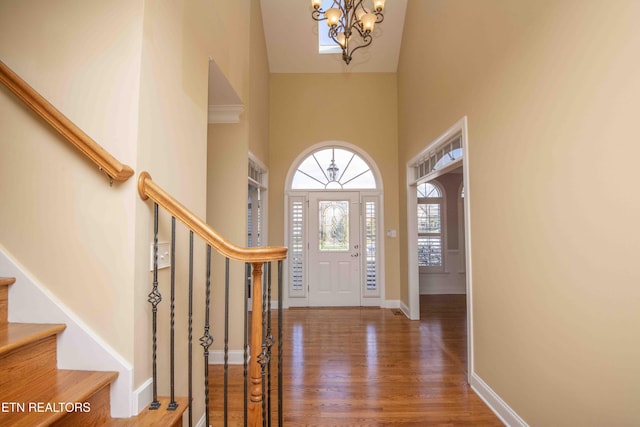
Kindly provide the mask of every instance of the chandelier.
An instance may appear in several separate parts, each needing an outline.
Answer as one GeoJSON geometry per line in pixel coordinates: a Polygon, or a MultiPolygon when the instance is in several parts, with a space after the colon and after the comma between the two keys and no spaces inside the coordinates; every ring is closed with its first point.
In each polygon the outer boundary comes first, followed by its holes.
{"type": "Polygon", "coordinates": [[[372,34],[375,24],[382,22],[384,18],[383,11],[385,0],[373,0],[373,7],[369,10],[365,5],[365,0],[332,0],[331,8],[323,10],[321,6],[323,0],[312,0],[312,18],[317,21],[326,20],[329,28],[328,35],[342,49],[342,58],[347,65],[351,62],[353,53],[359,49],[368,46],[372,43],[372,34]]]}

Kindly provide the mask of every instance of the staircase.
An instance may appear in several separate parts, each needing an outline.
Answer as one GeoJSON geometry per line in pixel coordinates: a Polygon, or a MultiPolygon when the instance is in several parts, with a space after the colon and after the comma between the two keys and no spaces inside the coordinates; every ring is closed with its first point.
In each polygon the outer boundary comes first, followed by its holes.
{"type": "Polygon", "coordinates": [[[157,426],[178,427],[182,425],[182,414],[187,406],[186,398],[179,402],[179,410],[173,411],[159,410],[155,411],[145,410],[139,416],[127,419],[110,419],[110,385],[117,377],[117,373],[111,372],[64,370],[57,369],[57,334],[63,332],[66,326],[62,324],[42,324],[8,323],[8,288],[16,282],[14,278],[0,278],[0,427],[24,427],[51,426],[61,427],[120,426],[157,426]]]}

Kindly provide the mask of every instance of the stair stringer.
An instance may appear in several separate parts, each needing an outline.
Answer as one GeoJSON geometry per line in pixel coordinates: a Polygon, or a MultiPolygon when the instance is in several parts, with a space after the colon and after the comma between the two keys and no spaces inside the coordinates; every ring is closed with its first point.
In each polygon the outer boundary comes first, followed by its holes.
{"type": "Polygon", "coordinates": [[[26,268],[10,255],[6,248],[0,245],[0,270],[3,276],[15,277],[16,281],[9,289],[9,305],[8,322],[43,323],[64,323],[67,327],[57,338],[57,368],[62,369],[108,371],[118,371],[118,378],[111,385],[110,395],[111,401],[111,416],[115,418],[126,418],[137,415],[138,398],[133,391],[133,366],[96,334],[74,313],[40,283],[31,276],[26,268]]]}

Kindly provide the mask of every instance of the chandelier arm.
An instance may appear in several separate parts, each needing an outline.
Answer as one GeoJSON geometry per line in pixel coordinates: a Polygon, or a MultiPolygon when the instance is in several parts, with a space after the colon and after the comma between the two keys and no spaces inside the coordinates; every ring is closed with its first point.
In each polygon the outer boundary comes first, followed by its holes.
{"type": "Polygon", "coordinates": [[[363,31],[359,26],[358,26],[353,27],[357,30],[361,38],[364,39],[368,36],[370,36],[370,32],[363,31]]]}
{"type": "Polygon", "coordinates": [[[378,24],[384,21],[384,15],[383,13],[379,11],[375,11],[374,13],[376,16],[376,22],[374,23],[378,24]]]}
{"type": "Polygon", "coordinates": [[[343,30],[343,26],[341,25],[337,25],[339,26],[331,27],[329,28],[328,35],[331,39],[337,43],[337,35],[339,34],[340,30],[343,30]]]}
{"type": "Polygon", "coordinates": [[[359,49],[369,46],[372,42],[373,39],[372,38],[370,34],[367,34],[364,38],[363,36],[363,40],[365,43],[358,46],[352,49],[349,55],[350,57],[359,49]]]}
{"type": "Polygon", "coordinates": [[[341,18],[347,15],[348,9],[346,9],[346,6],[342,4],[342,2],[335,0],[333,2],[333,7],[338,8],[341,12],[341,18]]]}
{"type": "Polygon", "coordinates": [[[312,19],[314,19],[316,21],[323,21],[327,19],[324,15],[325,11],[324,11],[320,8],[318,9],[314,9],[312,12],[312,19]]]}

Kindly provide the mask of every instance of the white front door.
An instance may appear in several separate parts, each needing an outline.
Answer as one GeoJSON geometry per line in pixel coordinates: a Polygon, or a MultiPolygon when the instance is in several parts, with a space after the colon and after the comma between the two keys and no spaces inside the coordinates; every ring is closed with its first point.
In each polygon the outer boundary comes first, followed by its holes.
{"type": "Polygon", "coordinates": [[[360,204],[358,192],[339,192],[331,193],[309,193],[309,228],[308,233],[309,253],[308,262],[309,306],[361,306],[360,294],[360,204]]]}

